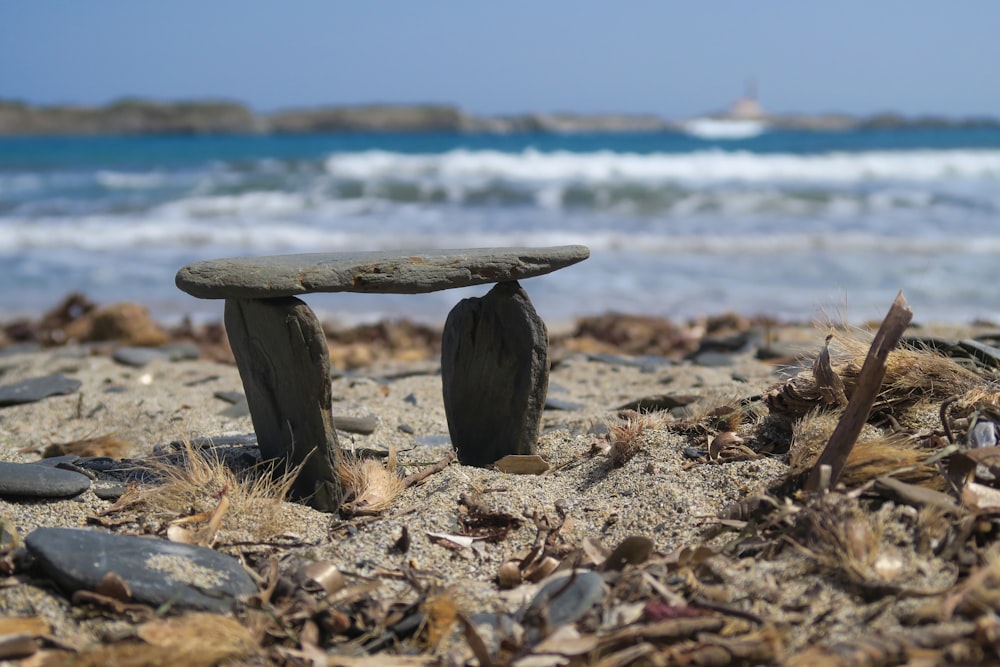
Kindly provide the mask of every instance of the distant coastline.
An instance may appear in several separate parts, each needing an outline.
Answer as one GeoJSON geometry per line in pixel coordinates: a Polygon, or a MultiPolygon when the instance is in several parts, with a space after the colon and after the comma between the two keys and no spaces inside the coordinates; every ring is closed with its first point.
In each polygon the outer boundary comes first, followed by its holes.
{"type": "MultiPolygon", "coordinates": [[[[0,136],[143,135],[167,134],[216,135],[338,133],[416,133],[425,132],[486,133],[652,132],[683,131],[685,121],[665,118],[652,114],[608,114],[530,113],[501,116],[481,116],[468,113],[455,106],[442,104],[410,105],[381,104],[293,109],[269,113],[257,113],[239,102],[207,100],[164,102],[141,99],[123,99],[101,106],[34,106],[22,102],[0,100],[0,136]]],[[[758,118],[771,128],[824,131],[879,129],[970,127],[1000,127],[1000,119],[989,117],[951,118],[938,116],[907,116],[891,113],[862,116],[831,113],[827,114],[766,114],[758,118]]],[[[728,111],[704,115],[708,118],[727,119],[728,111]]]]}

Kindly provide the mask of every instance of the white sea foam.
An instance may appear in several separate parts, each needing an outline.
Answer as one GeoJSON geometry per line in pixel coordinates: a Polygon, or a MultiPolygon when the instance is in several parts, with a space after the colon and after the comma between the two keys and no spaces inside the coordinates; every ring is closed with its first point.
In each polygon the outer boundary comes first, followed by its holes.
{"type": "Polygon", "coordinates": [[[99,185],[109,189],[145,189],[157,187],[163,184],[166,180],[165,174],[159,172],[137,173],[104,170],[96,171],[94,178],[99,185]]]}
{"type": "Polygon", "coordinates": [[[805,155],[712,150],[679,154],[658,153],[648,154],[610,152],[574,153],[563,151],[545,152],[529,149],[519,153],[455,150],[439,154],[409,155],[375,150],[331,155],[326,162],[327,171],[333,176],[365,181],[394,178],[419,179],[464,183],[498,179],[514,182],[614,182],[618,181],[704,183],[710,182],[781,183],[854,183],[870,180],[899,181],[918,181],[968,179],[1000,180],[1000,150],[917,150],[846,152],[805,155]]]}

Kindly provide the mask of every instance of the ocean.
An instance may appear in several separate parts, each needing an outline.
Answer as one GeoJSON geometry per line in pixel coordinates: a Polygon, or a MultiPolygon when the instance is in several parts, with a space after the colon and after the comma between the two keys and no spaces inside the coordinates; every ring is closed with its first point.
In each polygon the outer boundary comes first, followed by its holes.
{"type": "MultiPolygon", "coordinates": [[[[924,129],[828,132],[772,131],[744,139],[708,139],[670,132],[622,134],[179,136],[0,139],[0,318],[39,314],[75,290],[100,303],[138,300],[164,321],[220,319],[222,302],[197,300],[177,290],[172,281],[176,270],[190,261],[217,257],[332,251],[582,244],[592,249],[589,261],[523,283],[543,318],[553,323],[612,310],[682,319],[731,311],[804,321],[827,317],[857,322],[881,318],[901,288],[920,322],[1000,319],[1000,129],[924,129]]],[[[326,294],[303,297],[324,317],[347,323],[390,317],[440,323],[459,298],[484,294],[487,287],[413,296],[326,294]]]]}

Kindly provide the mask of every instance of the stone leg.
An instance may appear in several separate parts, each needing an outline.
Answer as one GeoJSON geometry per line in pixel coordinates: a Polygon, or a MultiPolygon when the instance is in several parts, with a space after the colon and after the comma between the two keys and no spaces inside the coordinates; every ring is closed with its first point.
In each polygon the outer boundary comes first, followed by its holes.
{"type": "Polygon", "coordinates": [[[339,448],[331,414],[330,360],[325,336],[315,315],[303,301],[293,297],[268,299],[226,299],[225,322],[228,336],[244,387],[263,460],[278,460],[277,475],[304,464],[292,487],[292,496],[323,512],[335,512],[340,505],[342,494],[337,471],[339,448]]]}
{"type": "Polygon", "coordinates": [[[450,312],[443,331],[442,350],[443,399],[451,438],[461,464],[485,467],[507,455],[535,453],[548,382],[547,331],[525,292],[516,281],[498,283],[485,297],[464,299],[450,312]]]}

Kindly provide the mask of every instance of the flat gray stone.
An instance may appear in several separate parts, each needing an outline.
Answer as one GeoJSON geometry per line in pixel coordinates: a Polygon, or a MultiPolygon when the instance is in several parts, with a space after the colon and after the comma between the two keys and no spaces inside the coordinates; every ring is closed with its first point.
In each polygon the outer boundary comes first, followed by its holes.
{"type": "Polygon", "coordinates": [[[475,285],[524,279],[545,274],[589,258],[589,250],[584,245],[528,248],[496,248],[301,254],[220,259],[195,262],[184,267],[176,274],[176,285],[180,289],[198,298],[271,298],[318,292],[348,292],[416,294],[475,285]]]}
{"type": "Polygon", "coordinates": [[[48,396],[69,394],[76,391],[81,385],[80,381],[61,374],[51,374],[51,375],[24,380],[16,383],[0,387],[0,407],[36,402],[48,396]]]}
{"type": "Polygon", "coordinates": [[[524,612],[521,622],[528,629],[527,636],[529,642],[533,643],[539,640],[561,625],[575,622],[584,616],[596,605],[603,600],[606,592],[602,577],[594,571],[577,570],[571,573],[553,578],[539,590],[524,612]]]}
{"type": "Polygon", "coordinates": [[[74,496],[90,488],[91,480],[82,474],[45,465],[26,464],[6,462],[0,462],[0,497],[30,497],[37,498],[74,496]]]}
{"type": "Polygon", "coordinates": [[[331,414],[332,395],[330,377],[330,361],[325,334],[314,313],[299,299],[292,297],[270,299],[226,299],[225,322],[227,333],[244,388],[262,459],[277,461],[276,473],[281,474],[302,466],[292,488],[292,495],[320,511],[335,512],[339,507],[342,495],[337,471],[339,447],[331,414]]]}
{"type": "Polygon", "coordinates": [[[507,455],[535,454],[548,380],[547,335],[545,325],[535,311],[527,295],[517,282],[498,283],[485,297],[464,299],[449,313],[442,335],[442,381],[444,405],[450,433],[459,461],[464,465],[488,466],[507,455]]]}
{"type": "Polygon", "coordinates": [[[129,585],[133,601],[157,607],[168,602],[176,607],[201,609],[222,612],[230,611],[234,600],[247,597],[257,592],[257,585],[236,559],[211,549],[151,538],[119,535],[94,530],[73,528],[38,528],[27,536],[24,543],[42,571],[68,593],[80,590],[95,590],[107,573],[115,573],[129,585]]]}
{"type": "Polygon", "coordinates": [[[170,357],[168,353],[156,348],[134,347],[122,347],[115,350],[112,354],[113,360],[124,365],[139,368],[155,361],[169,361],[170,357]]]}

